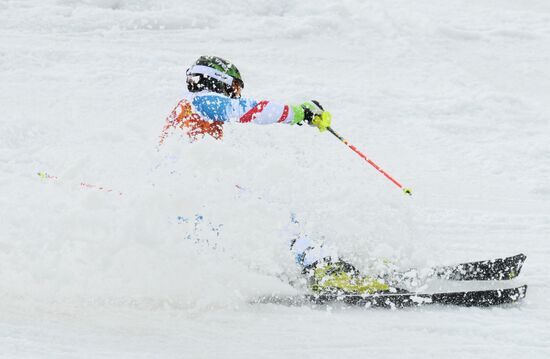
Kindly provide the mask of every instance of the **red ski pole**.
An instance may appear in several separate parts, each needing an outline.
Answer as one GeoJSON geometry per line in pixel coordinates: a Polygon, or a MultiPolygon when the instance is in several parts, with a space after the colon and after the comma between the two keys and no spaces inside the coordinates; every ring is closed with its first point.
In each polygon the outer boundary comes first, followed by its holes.
{"type": "Polygon", "coordinates": [[[337,133],[329,126],[327,130],[345,144],[362,158],[366,161],[402,190],[405,194],[412,195],[412,192],[410,188],[405,188],[397,181],[375,163],[367,157],[362,153],[354,146],[337,133]]]}

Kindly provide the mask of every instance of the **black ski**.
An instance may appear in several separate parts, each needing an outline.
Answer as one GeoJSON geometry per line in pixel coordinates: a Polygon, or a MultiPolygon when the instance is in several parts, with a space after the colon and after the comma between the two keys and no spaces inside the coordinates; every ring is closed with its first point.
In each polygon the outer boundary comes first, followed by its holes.
{"type": "Polygon", "coordinates": [[[525,254],[519,254],[514,256],[503,258],[465,263],[460,264],[453,266],[446,266],[433,268],[433,276],[444,279],[455,280],[507,280],[512,279],[518,276],[526,258],[525,254]]]}
{"type": "MultiPolygon", "coordinates": [[[[473,306],[480,307],[485,307],[510,303],[515,302],[525,297],[527,286],[516,287],[516,288],[487,290],[456,292],[427,294],[411,293],[379,294],[363,296],[359,296],[353,295],[335,299],[349,305],[371,307],[394,308],[401,308],[433,304],[463,306],[469,307],[473,306]]],[[[312,297],[311,299],[322,305],[326,299],[330,300],[330,298],[312,297]]]]}
{"type": "Polygon", "coordinates": [[[486,307],[517,302],[526,296],[527,284],[516,288],[499,289],[427,294],[406,292],[402,293],[381,293],[369,295],[318,296],[311,295],[301,296],[267,296],[256,299],[253,303],[266,303],[281,304],[289,306],[297,306],[310,304],[317,305],[342,304],[353,306],[377,308],[400,308],[413,307],[436,304],[441,305],[447,305],[471,307],[486,307]]]}

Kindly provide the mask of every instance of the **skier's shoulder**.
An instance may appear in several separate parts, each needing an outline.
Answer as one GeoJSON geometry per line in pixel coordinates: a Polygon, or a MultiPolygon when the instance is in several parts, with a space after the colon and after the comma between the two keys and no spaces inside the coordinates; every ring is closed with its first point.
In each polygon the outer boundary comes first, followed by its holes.
{"type": "Polygon", "coordinates": [[[241,108],[243,109],[255,106],[259,102],[252,98],[246,98],[242,97],[237,99],[231,98],[228,96],[214,92],[206,90],[198,92],[186,92],[183,97],[186,99],[196,107],[198,108],[211,107],[209,108],[216,107],[237,108],[241,108]]]}

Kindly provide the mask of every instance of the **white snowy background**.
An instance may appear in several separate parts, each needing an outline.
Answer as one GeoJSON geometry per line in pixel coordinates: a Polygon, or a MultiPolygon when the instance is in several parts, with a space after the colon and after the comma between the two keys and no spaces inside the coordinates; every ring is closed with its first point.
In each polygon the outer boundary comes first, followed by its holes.
{"type": "Polygon", "coordinates": [[[329,1],[23,0],[0,0],[0,357],[35,358],[288,358],[404,358],[546,358],[550,353],[549,265],[550,257],[550,2],[542,0],[418,1],[329,1]],[[295,212],[305,232],[332,245],[366,272],[375,258],[389,258],[403,267],[445,264],[525,253],[528,257],[521,277],[502,286],[529,284],[527,298],[519,305],[488,309],[428,307],[404,310],[291,307],[249,304],[250,299],[267,293],[293,294],[298,291],[286,282],[299,278],[281,231],[295,212]],[[290,103],[318,99],[333,115],[333,127],[415,193],[409,198],[332,136],[309,127],[228,125],[223,142],[208,138],[192,144],[177,131],[158,149],[158,139],[165,119],[183,92],[186,68],[201,54],[219,55],[236,63],[244,77],[244,96],[290,103]],[[45,172],[58,178],[42,179],[36,173],[45,172]],[[81,182],[114,190],[83,187],[81,182]]]}

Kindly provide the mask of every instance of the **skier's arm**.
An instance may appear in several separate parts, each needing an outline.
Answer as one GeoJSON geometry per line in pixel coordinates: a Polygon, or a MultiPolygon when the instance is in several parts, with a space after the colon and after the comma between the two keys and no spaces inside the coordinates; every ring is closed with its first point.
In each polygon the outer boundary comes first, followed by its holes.
{"type": "Polygon", "coordinates": [[[198,96],[193,99],[193,105],[201,115],[213,121],[232,122],[263,124],[283,123],[288,124],[300,124],[305,121],[323,130],[330,125],[330,114],[322,109],[319,105],[308,102],[301,105],[280,104],[275,102],[266,100],[258,101],[251,99],[231,99],[223,96],[213,95],[206,95],[204,96],[198,96]],[[321,118],[322,113],[329,114],[324,116],[325,121],[320,125],[320,122],[316,120],[321,118]],[[326,120],[328,117],[328,125],[326,120]]]}
{"type": "Polygon", "coordinates": [[[257,102],[253,100],[232,100],[235,101],[242,101],[249,106],[239,104],[234,117],[238,119],[239,122],[244,123],[253,122],[259,124],[286,123],[287,124],[301,124],[305,122],[313,126],[318,128],[321,132],[326,130],[331,125],[331,114],[327,111],[316,101],[306,102],[299,105],[284,105],[269,101],[263,101],[257,102]]]}

